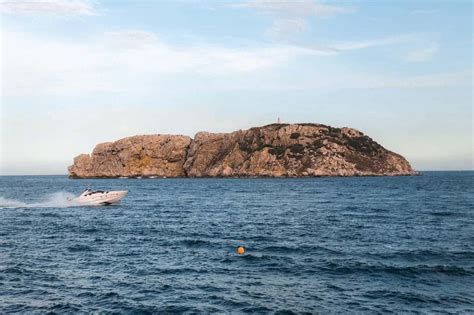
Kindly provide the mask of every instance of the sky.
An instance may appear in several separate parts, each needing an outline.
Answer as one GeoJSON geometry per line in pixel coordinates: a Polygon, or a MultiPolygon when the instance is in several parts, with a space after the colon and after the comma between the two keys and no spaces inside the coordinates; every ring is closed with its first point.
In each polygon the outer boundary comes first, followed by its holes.
{"type": "Polygon", "coordinates": [[[417,170],[473,170],[473,111],[472,98],[473,6],[471,1],[278,1],[256,0],[228,1],[176,1],[0,0],[1,24],[0,175],[18,175],[65,174],[74,157],[81,153],[90,153],[96,144],[139,134],[182,134],[192,136],[198,131],[227,132],[276,122],[278,118],[287,123],[310,122],[327,124],[336,127],[352,127],[362,131],[387,148],[406,157],[417,170]]]}

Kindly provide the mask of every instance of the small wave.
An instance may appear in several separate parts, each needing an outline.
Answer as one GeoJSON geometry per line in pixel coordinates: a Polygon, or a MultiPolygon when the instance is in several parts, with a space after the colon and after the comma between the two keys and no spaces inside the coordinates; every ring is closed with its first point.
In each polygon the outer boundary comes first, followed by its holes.
{"type": "Polygon", "coordinates": [[[444,211],[441,211],[437,212],[433,212],[429,213],[430,215],[435,216],[439,216],[443,217],[448,216],[457,216],[458,214],[454,212],[444,211]]]}
{"type": "Polygon", "coordinates": [[[442,259],[447,257],[451,258],[462,259],[469,259],[474,258],[474,251],[457,251],[441,250],[437,251],[433,250],[415,249],[417,250],[407,250],[392,252],[386,252],[378,253],[376,252],[367,254],[375,257],[385,259],[401,259],[413,261],[414,260],[438,259],[442,259]]]}
{"type": "Polygon", "coordinates": [[[1,273],[8,274],[15,274],[19,275],[27,273],[30,273],[27,270],[19,266],[15,266],[11,267],[8,267],[4,269],[1,270],[1,273]]]}
{"type": "Polygon", "coordinates": [[[438,304],[441,302],[436,297],[428,296],[429,295],[413,292],[407,292],[388,290],[372,290],[365,293],[364,296],[371,298],[378,299],[395,299],[418,303],[429,303],[438,304]]]}
{"type": "Polygon", "coordinates": [[[268,246],[261,249],[264,251],[270,252],[285,253],[291,254],[294,253],[298,253],[302,251],[302,249],[300,248],[295,247],[291,246],[285,246],[271,245],[273,246],[268,246]]]}
{"type": "Polygon", "coordinates": [[[186,268],[160,268],[156,270],[161,274],[178,274],[197,273],[208,273],[210,272],[206,269],[200,269],[190,268],[184,267],[186,268]]]}
{"type": "Polygon", "coordinates": [[[92,248],[90,246],[78,244],[73,245],[69,246],[68,245],[67,249],[72,252],[93,251],[92,250],[92,248]]]}
{"type": "Polygon", "coordinates": [[[414,276],[422,274],[432,274],[436,273],[457,276],[466,276],[474,274],[472,269],[466,269],[459,266],[445,265],[423,265],[401,266],[380,264],[376,265],[359,262],[342,263],[330,262],[322,269],[329,271],[340,273],[355,273],[360,272],[375,273],[382,272],[401,275],[404,276],[414,276]]]}
{"type": "Polygon", "coordinates": [[[53,305],[48,308],[48,312],[53,312],[53,313],[57,312],[62,313],[76,313],[80,311],[81,309],[80,305],[76,305],[71,303],[60,303],[53,305]]]}
{"type": "Polygon", "coordinates": [[[121,296],[118,293],[114,292],[106,292],[108,293],[103,293],[99,295],[99,299],[103,299],[107,300],[113,298],[118,298],[121,296]]]}
{"type": "MultiPolygon", "coordinates": [[[[258,313],[262,314],[263,313],[267,313],[272,312],[272,309],[268,308],[264,306],[250,306],[252,307],[247,307],[242,309],[242,312],[245,313],[258,313]]],[[[274,314],[282,314],[280,315],[287,314],[296,314],[292,312],[286,313],[288,312],[279,313],[281,312],[277,312],[274,314]]]]}
{"type": "Polygon", "coordinates": [[[95,233],[101,231],[98,228],[94,227],[85,227],[82,231],[85,233],[90,234],[95,233]]]}
{"type": "Polygon", "coordinates": [[[60,214],[53,212],[47,212],[39,214],[43,217],[58,218],[62,217],[60,215],[60,214]]]}
{"type": "Polygon", "coordinates": [[[334,254],[341,254],[341,252],[333,249],[322,246],[314,245],[305,245],[296,247],[296,246],[275,245],[272,245],[262,248],[262,251],[273,253],[276,252],[276,253],[287,254],[299,254],[318,252],[324,252],[334,254]]]}
{"type": "Polygon", "coordinates": [[[211,245],[211,242],[199,239],[187,239],[180,241],[180,243],[186,246],[191,247],[200,247],[207,246],[211,245]]]}

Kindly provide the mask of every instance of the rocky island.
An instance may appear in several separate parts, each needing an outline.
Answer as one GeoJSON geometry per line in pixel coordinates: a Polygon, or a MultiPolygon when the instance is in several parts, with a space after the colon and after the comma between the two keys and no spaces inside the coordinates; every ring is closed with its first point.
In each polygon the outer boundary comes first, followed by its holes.
{"type": "Polygon", "coordinates": [[[275,124],[227,133],[217,133],[199,132],[192,138],[180,135],[148,135],[128,137],[117,141],[98,144],[91,154],[82,154],[74,158],[74,164],[68,168],[70,178],[156,177],[298,177],[321,176],[393,176],[417,174],[404,157],[386,149],[366,135],[359,131],[351,128],[334,128],[326,125],[305,123],[303,124],[275,124]]]}

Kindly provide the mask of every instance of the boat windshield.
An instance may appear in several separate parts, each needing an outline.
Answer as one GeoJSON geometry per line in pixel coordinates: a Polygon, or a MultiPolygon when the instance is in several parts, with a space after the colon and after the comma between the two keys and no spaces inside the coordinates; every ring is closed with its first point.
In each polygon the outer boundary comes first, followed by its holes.
{"type": "Polygon", "coordinates": [[[83,193],[84,196],[89,196],[95,194],[107,193],[107,192],[99,190],[98,191],[94,191],[91,189],[86,189],[83,193]]]}
{"type": "Polygon", "coordinates": [[[82,194],[82,195],[86,196],[92,194],[93,191],[89,188],[88,188],[84,190],[82,194]]]}

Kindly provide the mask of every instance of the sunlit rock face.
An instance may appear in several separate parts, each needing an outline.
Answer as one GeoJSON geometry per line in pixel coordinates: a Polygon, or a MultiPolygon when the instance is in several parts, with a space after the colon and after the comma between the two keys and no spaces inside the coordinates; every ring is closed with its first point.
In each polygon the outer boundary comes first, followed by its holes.
{"type": "Polygon", "coordinates": [[[383,176],[412,175],[416,174],[406,159],[399,155],[387,150],[360,131],[349,128],[336,128],[319,124],[274,124],[237,131],[230,133],[217,133],[199,132],[194,139],[183,136],[155,135],[130,137],[111,143],[98,144],[91,156],[82,154],[76,157],[69,171],[71,177],[163,176],[170,177],[294,177],[317,176],[383,176]]]}
{"type": "Polygon", "coordinates": [[[74,164],[69,167],[69,176],[79,178],[110,177],[119,177],[123,176],[130,177],[146,176],[179,177],[185,176],[183,167],[186,157],[187,149],[191,142],[191,138],[186,136],[164,135],[146,135],[129,137],[114,142],[102,143],[97,145],[94,149],[91,155],[81,154],[74,159],[74,164]]]}

